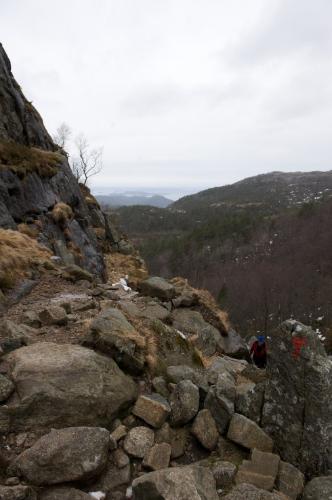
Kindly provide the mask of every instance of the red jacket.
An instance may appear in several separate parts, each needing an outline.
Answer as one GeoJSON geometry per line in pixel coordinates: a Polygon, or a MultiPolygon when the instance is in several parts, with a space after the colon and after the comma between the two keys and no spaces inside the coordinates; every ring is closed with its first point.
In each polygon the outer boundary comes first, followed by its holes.
{"type": "Polygon", "coordinates": [[[260,345],[258,341],[255,341],[252,345],[250,351],[250,355],[253,353],[255,357],[265,357],[267,353],[266,347],[266,343],[261,344],[260,345]]]}

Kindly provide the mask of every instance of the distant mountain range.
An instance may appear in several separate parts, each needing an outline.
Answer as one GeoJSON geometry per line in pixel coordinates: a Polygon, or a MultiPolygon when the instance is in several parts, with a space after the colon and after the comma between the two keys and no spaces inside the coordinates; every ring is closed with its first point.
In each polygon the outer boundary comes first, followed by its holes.
{"type": "Polygon", "coordinates": [[[324,172],[315,171],[313,172],[293,172],[289,173],[279,172],[274,172],[250,177],[230,185],[208,189],[193,195],[182,197],[171,205],[172,209],[188,210],[188,211],[208,208],[215,209],[243,209],[253,207],[263,207],[272,212],[277,212],[282,209],[293,206],[297,206],[312,201],[316,201],[332,194],[332,171],[324,172]]]}
{"type": "Polygon", "coordinates": [[[174,201],[161,195],[141,192],[134,193],[132,192],[125,192],[123,193],[113,193],[106,195],[97,195],[96,197],[99,203],[104,206],[115,207],[127,206],[146,205],[162,208],[165,208],[171,204],[174,201]]]}

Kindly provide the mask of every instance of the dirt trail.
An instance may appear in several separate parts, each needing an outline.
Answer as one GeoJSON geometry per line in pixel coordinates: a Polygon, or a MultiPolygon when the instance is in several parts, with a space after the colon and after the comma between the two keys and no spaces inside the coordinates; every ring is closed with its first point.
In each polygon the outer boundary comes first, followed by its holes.
{"type": "Polygon", "coordinates": [[[33,290],[18,303],[11,306],[5,314],[5,319],[11,320],[17,324],[21,324],[25,312],[32,311],[38,313],[47,307],[67,303],[71,303],[73,306],[89,302],[96,307],[84,311],[73,312],[67,325],[63,326],[44,326],[40,328],[31,328],[31,340],[34,342],[47,341],[61,343],[79,343],[86,331],[88,321],[97,314],[100,309],[99,300],[91,295],[92,288],[77,285],[57,276],[44,275],[37,284],[33,290]]]}

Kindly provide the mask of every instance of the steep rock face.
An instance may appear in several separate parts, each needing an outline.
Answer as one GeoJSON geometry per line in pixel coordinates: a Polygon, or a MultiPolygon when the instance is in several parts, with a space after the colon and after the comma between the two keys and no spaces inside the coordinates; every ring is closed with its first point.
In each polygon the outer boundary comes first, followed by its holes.
{"type": "Polygon", "coordinates": [[[267,368],[268,378],[263,409],[262,424],[264,428],[274,440],[276,449],[283,459],[297,466],[309,476],[325,474],[332,466],[332,362],[328,357],[316,333],[300,323],[291,320],[285,322],[273,333],[271,342],[269,346],[269,358],[267,368]]]}
{"type": "Polygon", "coordinates": [[[35,230],[39,231],[38,240],[45,244],[61,257],[65,264],[74,263],[102,276],[104,269],[101,248],[105,249],[105,240],[112,244],[117,240],[109,220],[102,212],[98,204],[86,189],[82,191],[70,169],[66,155],[62,150],[56,151],[56,147],[45,128],[40,115],[26,99],[11,72],[10,61],[0,43],[0,227],[16,229],[18,224],[24,223],[35,230]],[[65,221],[53,220],[52,211],[57,203],[64,203],[70,207],[73,215],[65,221]]]}
{"type": "Polygon", "coordinates": [[[20,87],[15,80],[12,74],[10,61],[0,42],[0,137],[5,140],[11,140],[27,146],[35,146],[43,149],[54,150],[54,145],[43,124],[43,122],[39,114],[24,96],[21,91],[20,87]]]}
{"type": "Polygon", "coordinates": [[[40,241],[50,247],[63,258],[67,265],[66,258],[61,252],[67,253],[68,241],[72,242],[80,251],[79,257],[73,259],[76,263],[98,274],[102,274],[104,266],[96,235],[94,233],[88,208],[68,164],[67,159],[63,156],[63,162],[54,176],[50,178],[46,177],[40,177],[37,172],[28,173],[22,181],[15,172],[8,170],[0,171],[0,223],[2,227],[16,229],[18,223],[42,224],[42,230],[39,236],[40,241]],[[71,207],[73,212],[73,218],[66,222],[67,236],[64,235],[63,227],[54,221],[52,215],[52,209],[60,201],[71,207]]]}

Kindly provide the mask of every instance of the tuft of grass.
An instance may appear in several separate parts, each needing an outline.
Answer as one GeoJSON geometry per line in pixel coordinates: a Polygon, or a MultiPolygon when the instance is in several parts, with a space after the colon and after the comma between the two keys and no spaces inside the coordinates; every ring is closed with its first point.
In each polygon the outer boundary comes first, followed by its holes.
{"type": "Polygon", "coordinates": [[[197,299],[197,308],[205,320],[217,328],[223,335],[227,336],[228,332],[231,327],[227,312],[220,309],[215,299],[209,291],[201,289],[196,289],[190,286],[187,279],[180,277],[176,277],[170,280],[181,293],[185,293],[187,291],[193,294],[197,299]]]}
{"type": "Polygon", "coordinates": [[[129,314],[124,313],[129,321],[135,329],[137,333],[133,339],[140,348],[144,351],[145,361],[149,370],[151,374],[155,373],[157,369],[159,360],[158,355],[158,342],[154,331],[150,329],[147,325],[147,323],[144,319],[135,317],[129,317],[129,314]]]}
{"type": "Polygon", "coordinates": [[[98,240],[104,240],[106,236],[106,233],[105,228],[99,227],[94,227],[93,230],[98,240]]]}
{"type": "Polygon", "coordinates": [[[52,217],[54,221],[55,222],[61,225],[65,225],[68,221],[72,219],[73,215],[73,213],[72,208],[68,205],[62,202],[60,202],[55,204],[52,210],[52,217]]]}
{"type": "Polygon", "coordinates": [[[89,208],[100,208],[99,204],[95,197],[91,194],[90,189],[85,185],[81,183],[79,183],[79,186],[82,194],[89,208]]]}
{"type": "Polygon", "coordinates": [[[31,238],[37,238],[40,232],[37,226],[33,224],[34,225],[30,224],[23,223],[19,224],[18,223],[17,229],[19,232],[28,236],[31,238]]]}
{"type": "Polygon", "coordinates": [[[33,147],[29,147],[13,142],[6,142],[0,141],[0,171],[9,170],[16,174],[19,178],[23,178],[29,174],[35,172],[41,177],[51,177],[55,175],[63,162],[64,158],[59,152],[53,152],[40,149],[33,147]]]}
{"type": "Polygon", "coordinates": [[[24,277],[32,269],[39,266],[43,266],[44,262],[50,258],[51,252],[37,243],[36,241],[27,235],[10,229],[0,229],[0,288],[3,290],[13,287],[18,279],[24,277]]]}

